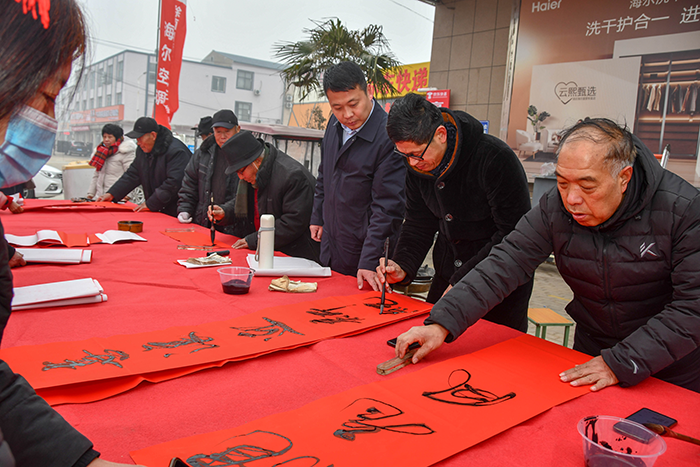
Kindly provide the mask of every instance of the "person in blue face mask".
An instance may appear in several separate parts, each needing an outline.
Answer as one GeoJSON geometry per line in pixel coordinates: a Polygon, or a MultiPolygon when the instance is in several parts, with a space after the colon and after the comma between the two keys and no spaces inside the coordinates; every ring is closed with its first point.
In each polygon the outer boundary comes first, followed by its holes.
{"type": "MultiPolygon", "coordinates": [[[[57,127],[54,111],[56,97],[69,78],[72,64],[78,59],[78,69],[83,70],[87,34],[82,12],[75,0],[40,0],[32,1],[0,0],[0,16],[2,23],[0,30],[0,189],[29,181],[50,158],[57,127]]],[[[14,373],[6,363],[0,360],[0,466],[115,467],[125,465],[112,463],[101,459],[89,440],[72,427],[37,394],[24,378],[14,373]]],[[[0,340],[10,315],[12,295],[12,275],[10,271],[7,243],[0,222],[0,340]]]]}

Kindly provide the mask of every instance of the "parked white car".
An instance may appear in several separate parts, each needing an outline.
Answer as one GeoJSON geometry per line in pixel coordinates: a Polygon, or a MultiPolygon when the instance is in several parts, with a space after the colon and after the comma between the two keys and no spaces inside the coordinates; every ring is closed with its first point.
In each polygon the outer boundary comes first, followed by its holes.
{"type": "Polygon", "coordinates": [[[47,198],[62,194],[63,192],[63,188],[62,171],[46,164],[33,179],[33,181],[36,186],[34,190],[34,196],[37,198],[47,198]]]}

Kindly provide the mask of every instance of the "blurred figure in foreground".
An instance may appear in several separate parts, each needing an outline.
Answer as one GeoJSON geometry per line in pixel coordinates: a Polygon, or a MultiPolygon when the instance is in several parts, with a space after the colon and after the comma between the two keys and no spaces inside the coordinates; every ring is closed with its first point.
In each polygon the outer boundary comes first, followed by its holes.
{"type": "MultiPolygon", "coordinates": [[[[86,30],[83,15],[75,0],[43,0],[20,3],[14,0],[0,0],[0,16],[4,24],[0,30],[0,166],[0,189],[29,181],[50,158],[57,130],[54,107],[56,97],[67,81],[74,61],[81,60],[79,70],[83,69],[86,44],[86,30]]],[[[101,460],[89,440],[72,427],[36,393],[24,378],[13,373],[5,362],[0,361],[0,467],[58,466],[63,467],[104,467],[122,465],[101,460]]],[[[7,245],[0,223],[0,339],[9,318],[13,292],[7,245]]]]}

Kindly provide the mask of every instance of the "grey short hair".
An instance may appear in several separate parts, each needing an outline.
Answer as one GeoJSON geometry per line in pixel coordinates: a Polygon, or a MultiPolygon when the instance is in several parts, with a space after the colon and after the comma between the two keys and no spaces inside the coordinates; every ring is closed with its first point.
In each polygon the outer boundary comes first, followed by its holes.
{"type": "Polygon", "coordinates": [[[588,140],[596,144],[608,146],[608,150],[604,158],[604,163],[608,168],[613,178],[617,177],[623,168],[633,166],[637,155],[636,149],[631,132],[626,128],[607,118],[586,118],[564,131],[557,152],[557,157],[566,143],[584,140],[588,140]]]}

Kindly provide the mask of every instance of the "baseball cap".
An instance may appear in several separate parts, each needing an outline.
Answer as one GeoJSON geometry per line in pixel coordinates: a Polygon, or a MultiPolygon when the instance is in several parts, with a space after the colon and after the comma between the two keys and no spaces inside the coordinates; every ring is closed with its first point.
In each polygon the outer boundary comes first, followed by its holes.
{"type": "Polygon", "coordinates": [[[224,152],[228,166],[225,172],[228,175],[236,172],[252,163],[259,157],[263,150],[263,141],[256,139],[250,131],[244,130],[229,138],[221,149],[224,152]]]}
{"type": "Polygon", "coordinates": [[[129,138],[135,139],[142,136],[147,133],[154,132],[158,132],[158,123],[153,118],[147,117],[140,117],[135,122],[133,131],[126,134],[129,138]]]}
{"type": "Polygon", "coordinates": [[[224,109],[220,110],[213,115],[212,122],[212,128],[222,127],[230,129],[238,125],[238,120],[236,116],[232,110],[224,109]]]}

